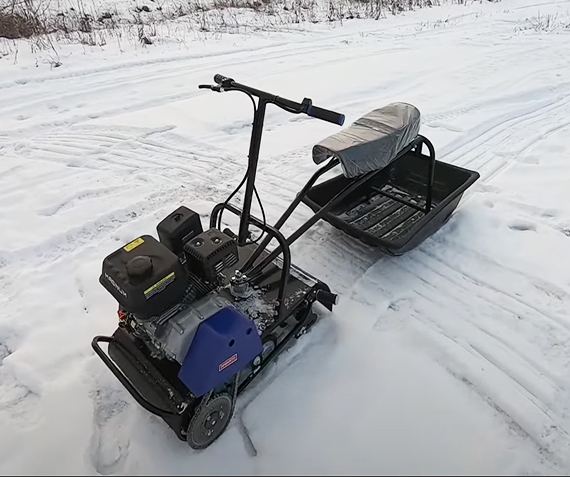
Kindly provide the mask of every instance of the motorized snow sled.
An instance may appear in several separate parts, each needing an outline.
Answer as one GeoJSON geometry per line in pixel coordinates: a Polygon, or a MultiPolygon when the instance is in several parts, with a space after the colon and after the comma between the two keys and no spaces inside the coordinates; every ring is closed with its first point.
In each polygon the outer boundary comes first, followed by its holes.
{"type": "Polygon", "coordinates": [[[317,301],[331,312],[338,298],[328,285],[291,263],[290,245],[321,219],[347,233],[390,254],[399,255],[419,244],[449,218],[465,190],[477,180],[479,173],[437,161],[432,143],[419,134],[420,112],[412,105],[398,102],[370,112],[345,129],[313,146],[313,160],[318,164],[327,162],[313,175],[273,226],[251,214],[252,199],[257,195],[255,183],[266,105],[273,104],[293,114],[303,114],[343,126],[344,115],[313,106],[310,98],[298,103],[236,82],[217,74],[214,85],[199,85],[216,92],[238,91],[249,95],[255,107],[246,176],[237,188],[223,203],[216,204],[204,229],[201,216],[183,205],[157,224],[157,238],[143,234],[104,258],[100,282],[118,302],[118,326],[112,336],[96,336],[92,342],[93,349],[133,397],[146,410],[161,417],[179,437],[195,449],[207,448],[226,430],[234,412],[236,399],[272,360],[314,325],[318,316],[312,308],[317,301]],[[313,216],[287,238],[279,230],[302,201],[314,211],[313,216]],[[239,230],[220,229],[224,210],[239,216],[239,230]],[[245,182],[242,209],[229,202],[245,182]],[[317,185],[319,178],[339,165],[342,173],[317,185]],[[257,227],[259,237],[254,240],[250,227],[257,227]],[[100,343],[109,344],[106,353],[100,343]],[[267,249],[274,239],[275,247],[267,249]]]}

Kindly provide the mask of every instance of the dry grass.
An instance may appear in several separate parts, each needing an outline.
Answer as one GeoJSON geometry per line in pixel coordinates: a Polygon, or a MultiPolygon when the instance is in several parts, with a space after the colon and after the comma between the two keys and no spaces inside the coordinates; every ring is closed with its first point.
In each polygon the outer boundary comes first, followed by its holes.
{"type": "Polygon", "coordinates": [[[353,19],[377,19],[406,11],[435,6],[443,2],[460,4],[487,1],[483,0],[146,0],[147,4],[140,4],[140,0],[121,10],[107,10],[96,0],[63,0],[68,2],[65,7],[48,7],[50,0],[0,0],[0,38],[15,39],[26,38],[38,49],[49,47],[55,51],[54,45],[61,41],[94,46],[103,46],[112,41],[118,42],[120,47],[124,38],[138,42],[144,46],[151,45],[162,38],[184,42],[186,33],[217,35],[225,33],[248,33],[254,30],[272,31],[294,25],[324,22],[341,22],[353,19]]]}

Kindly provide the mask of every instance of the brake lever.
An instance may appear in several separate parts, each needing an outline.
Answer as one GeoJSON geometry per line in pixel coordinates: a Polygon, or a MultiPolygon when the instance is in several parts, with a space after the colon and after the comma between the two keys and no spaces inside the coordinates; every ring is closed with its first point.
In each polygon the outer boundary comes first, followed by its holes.
{"type": "Polygon", "coordinates": [[[302,113],[306,114],[309,109],[312,105],[312,100],[308,98],[304,98],[301,104],[301,113],[302,113]]]}
{"type": "Polygon", "coordinates": [[[219,92],[223,92],[224,90],[221,86],[217,85],[211,85],[203,84],[198,86],[199,89],[209,89],[212,91],[219,92]]]}

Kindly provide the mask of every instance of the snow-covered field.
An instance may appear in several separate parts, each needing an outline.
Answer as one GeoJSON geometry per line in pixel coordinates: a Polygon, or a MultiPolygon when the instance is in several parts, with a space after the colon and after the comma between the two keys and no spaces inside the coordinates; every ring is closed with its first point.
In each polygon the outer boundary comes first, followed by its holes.
{"type": "MultiPolygon", "coordinates": [[[[317,24],[280,32],[214,37],[207,41],[165,42],[146,47],[109,42],[106,46],[58,45],[61,67],[52,68],[49,51],[31,52],[26,43],[1,43],[0,74],[0,468],[2,474],[406,474],[570,474],[570,10],[570,1],[505,0],[499,2],[425,9],[379,20],[354,20],[337,27],[317,24]],[[439,159],[479,171],[482,177],[466,194],[456,214],[437,234],[403,257],[387,258],[321,222],[293,247],[295,263],[329,283],[342,302],[269,371],[264,382],[244,395],[232,426],[212,447],[195,453],[162,422],[139,407],[90,349],[92,336],[114,332],[117,304],[98,282],[102,258],[119,246],[142,233],[152,233],[161,218],[182,203],[205,215],[237,185],[245,169],[252,110],[246,96],[198,91],[197,84],[211,82],[215,72],[298,101],[309,96],[316,105],[346,113],[347,124],[368,111],[396,100],[414,103],[423,113],[422,133],[434,141],[439,159]]],[[[339,128],[328,123],[269,108],[257,185],[269,217],[274,221],[316,167],[310,157],[310,146],[339,128]]],[[[286,230],[300,224],[311,212],[302,205],[286,230]]]]}

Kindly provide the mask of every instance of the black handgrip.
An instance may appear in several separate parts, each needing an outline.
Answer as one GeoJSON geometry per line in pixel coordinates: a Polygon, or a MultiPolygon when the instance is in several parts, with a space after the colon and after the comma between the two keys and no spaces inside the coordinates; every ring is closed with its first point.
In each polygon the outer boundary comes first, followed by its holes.
{"type": "Polygon", "coordinates": [[[320,289],[316,291],[316,298],[319,302],[325,306],[332,307],[332,305],[338,305],[339,301],[339,296],[326,290],[320,289]]]}
{"type": "Polygon", "coordinates": [[[234,82],[235,81],[231,78],[228,78],[222,75],[218,74],[217,73],[214,77],[214,80],[217,84],[226,86],[234,82]]]}
{"type": "Polygon", "coordinates": [[[328,110],[314,106],[309,106],[307,110],[307,115],[313,117],[336,124],[342,126],[345,120],[345,116],[336,112],[328,110]]]}

